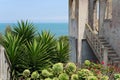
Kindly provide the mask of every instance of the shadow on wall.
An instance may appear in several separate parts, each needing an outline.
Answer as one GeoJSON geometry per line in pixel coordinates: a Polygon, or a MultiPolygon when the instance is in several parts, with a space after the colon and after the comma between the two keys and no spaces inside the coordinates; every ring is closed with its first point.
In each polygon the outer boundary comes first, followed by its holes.
{"type": "Polygon", "coordinates": [[[82,42],[82,63],[86,60],[95,61],[93,62],[98,62],[98,60],[91,48],[88,43],[86,39],[83,39],[82,42]]]}

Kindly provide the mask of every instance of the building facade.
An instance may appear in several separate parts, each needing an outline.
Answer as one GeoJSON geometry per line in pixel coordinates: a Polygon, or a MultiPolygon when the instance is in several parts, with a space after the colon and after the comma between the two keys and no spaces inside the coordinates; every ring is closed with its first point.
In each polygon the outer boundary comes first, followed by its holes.
{"type": "Polygon", "coordinates": [[[109,61],[111,65],[112,64],[118,64],[120,61],[120,44],[120,22],[120,12],[119,8],[120,4],[120,0],[69,0],[69,32],[71,48],[71,60],[76,63],[81,64],[85,59],[96,60],[101,61],[99,62],[105,61],[105,62],[107,65],[109,61]],[[87,23],[87,28],[86,26],[87,23]]]}

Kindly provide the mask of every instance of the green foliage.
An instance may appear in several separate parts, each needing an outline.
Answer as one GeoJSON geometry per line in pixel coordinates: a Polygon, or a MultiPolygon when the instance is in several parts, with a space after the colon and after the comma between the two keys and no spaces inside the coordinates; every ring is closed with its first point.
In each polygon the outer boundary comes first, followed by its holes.
{"type": "Polygon", "coordinates": [[[58,39],[59,41],[64,42],[67,44],[69,43],[69,37],[67,36],[60,36],[58,39]]]}
{"type": "Polygon", "coordinates": [[[56,63],[59,62],[65,63],[69,61],[69,52],[70,52],[68,44],[64,43],[65,42],[58,41],[57,43],[56,41],[56,45],[55,49],[56,53],[54,57],[54,61],[52,61],[56,63]]]}
{"type": "Polygon", "coordinates": [[[4,37],[2,43],[1,43],[4,47],[6,50],[8,56],[11,63],[11,77],[13,78],[17,72],[17,70],[16,70],[18,66],[22,65],[21,62],[23,55],[24,55],[21,51],[21,46],[22,46],[21,42],[21,38],[17,37],[19,36],[14,36],[10,33],[7,33],[4,37]]]}
{"type": "Polygon", "coordinates": [[[71,80],[79,80],[78,75],[79,74],[72,74],[71,76],[71,80]]]}
{"type": "Polygon", "coordinates": [[[6,35],[7,33],[11,33],[12,31],[11,26],[9,24],[7,27],[6,25],[5,34],[6,35]]]}
{"type": "Polygon", "coordinates": [[[99,79],[95,76],[89,76],[88,75],[87,80],[97,80],[99,79]]]}
{"type": "Polygon", "coordinates": [[[88,66],[92,63],[88,60],[85,60],[84,64],[87,66],[88,66]]]}
{"type": "Polygon", "coordinates": [[[68,64],[67,62],[66,68],[66,72],[70,75],[74,73],[75,73],[76,69],[77,69],[75,64],[71,62],[69,62],[68,64]]]}
{"type": "Polygon", "coordinates": [[[1,32],[0,34],[0,44],[2,44],[3,40],[3,36],[1,32]]]}
{"type": "Polygon", "coordinates": [[[50,58],[49,58],[52,63],[53,63],[54,60],[53,59],[56,53],[55,50],[56,40],[54,36],[54,34],[53,36],[50,32],[46,31],[42,31],[37,37],[36,40],[37,38],[37,42],[40,42],[48,47],[46,49],[46,53],[48,53],[48,54],[50,58]]]}
{"type": "Polygon", "coordinates": [[[63,72],[63,64],[61,63],[57,63],[53,65],[52,69],[55,75],[56,74],[57,75],[63,72]]]}
{"type": "Polygon", "coordinates": [[[31,41],[32,41],[35,36],[35,31],[34,24],[32,23],[27,22],[29,21],[24,21],[20,20],[22,21],[18,21],[17,25],[14,26],[13,31],[12,31],[14,35],[18,35],[20,39],[21,38],[22,38],[22,42],[25,43],[31,41]]]}
{"type": "Polygon", "coordinates": [[[42,74],[41,72],[42,76],[47,77],[49,77],[53,75],[54,74],[50,73],[47,69],[43,69],[45,70],[42,70],[42,74]]]}
{"type": "Polygon", "coordinates": [[[109,77],[107,76],[103,76],[102,75],[101,80],[109,80],[109,77]]]}
{"type": "Polygon", "coordinates": [[[37,71],[33,71],[35,72],[32,72],[31,77],[32,79],[36,79],[39,78],[39,73],[37,71]]]}
{"type": "Polygon", "coordinates": [[[29,77],[30,73],[30,70],[29,69],[25,69],[23,72],[23,76],[25,77],[29,77]]]}
{"type": "Polygon", "coordinates": [[[53,80],[50,78],[45,78],[45,80],[53,80]]]}
{"type": "MultiPolygon", "coordinates": [[[[114,79],[110,79],[107,75],[103,74],[99,74],[98,72],[98,75],[94,74],[95,73],[91,70],[86,69],[84,68],[80,68],[82,69],[77,68],[76,71],[72,72],[72,74],[68,74],[67,71],[66,66],[68,66],[68,64],[72,64],[73,66],[73,63],[71,62],[70,62],[66,64],[65,62],[64,66],[62,63],[58,63],[54,64],[48,68],[43,69],[42,71],[38,73],[37,71],[37,73],[39,76],[38,78],[36,75],[35,80],[37,77],[37,80],[112,80],[114,79]],[[58,70],[62,70],[63,71],[58,71],[58,70]],[[62,68],[60,67],[62,64],[62,68]],[[53,68],[54,67],[56,68],[53,68]],[[58,74],[55,74],[56,73],[58,74]]],[[[115,80],[119,80],[120,77],[119,74],[115,74],[114,77],[115,80]]],[[[27,78],[33,79],[32,78],[33,73],[35,74],[33,75],[37,74],[33,72],[32,74],[30,75],[32,76],[27,78]]],[[[74,65],[75,67],[75,64],[74,65]]]]}
{"type": "Polygon", "coordinates": [[[54,77],[53,80],[60,80],[56,77],[54,77]]]}
{"type": "Polygon", "coordinates": [[[120,78],[120,73],[118,74],[114,74],[114,78],[115,80],[119,80],[120,78]]]}
{"type": "Polygon", "coordinates": [[[93,76],[93,74],[90,70],[86,69],[82,69],[78,71],[78,72],[79,79],[87,79],[88,76],[93,76]]]}
{"type": "Polygon", "coordinates": [[[28,55],[28,62],[25,64],[28,64],[32,71],[33,70],[41,70],[46,67],[49,66],[50,62],[49,53],[47,53],[49,45],[48,47],[47,45],[42,43],[42,41],[37,42],[35,38],[33,41],[34,42],[31,42],[27,43],[27,47],[26,47],[28,55]]]}
{"type": "Polygon", "coordinates": [[[65,73],[61,73],[59,76],[59,80],[69,80],[69,76],[65,73]]]}
{"type": "Polygon", "coordinates": [[[11,73],[12,79],[14,79],[20,76],[22,73],[25,69],[29,69],[31,72],[36,71],[41,72],[41,70],[50,66],[55,63],[60,62],[66,63],[69,59],[69,50],[68,41],[67,44],[65,44],[67,40],[63,38],[59,40],[60,39],[55,38],[50,32],[46,31],[42,31],[42,32],[37,34],[33,24],[28,22],[29,21],[21,21],[16,24],[18,25],[13,26],[13,30],[9,25],[6,29],[5,35],[3,37],[1,34],[0,39],[1,39],[0,42],[4,47],[5,48],[9,58],[12,65],[11,66],[11,73]]]}

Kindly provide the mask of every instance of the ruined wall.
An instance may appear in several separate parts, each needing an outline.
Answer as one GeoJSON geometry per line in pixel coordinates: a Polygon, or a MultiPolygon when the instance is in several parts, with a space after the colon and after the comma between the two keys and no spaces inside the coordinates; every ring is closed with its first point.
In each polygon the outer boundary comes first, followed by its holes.
{"type": "Polygon", "coordinates": [[[105,20],[104,23],[104,28],[103,26],[104,30],[103,30],[105,38],[107,39],[110,44],[116,51],[120,56],[120,0],[112,0],[112,19],[110,20],[105,20]]]}
{"type": "Polygon", "coordinates": [[[76,42],[77,44],[78,32],[78,3],[79,5],[78,0],[69,0],[69,41],[71,46],[70,47],[71,52],[70,56],[70,60],[73,62],[76,62],[77,50],[77,46],[76,42]]]}
{"type": "Polygon", "coordinates": [[[4,49],[0,44],[0,80],[10,80],[10,68],[9,63],[5,54],[4,49]]]}

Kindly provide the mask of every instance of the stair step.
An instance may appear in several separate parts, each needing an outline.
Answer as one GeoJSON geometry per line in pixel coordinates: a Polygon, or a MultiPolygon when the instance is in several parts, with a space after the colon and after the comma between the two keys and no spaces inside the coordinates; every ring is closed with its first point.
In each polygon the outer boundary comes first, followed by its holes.
{"type": "Polygon", "coordinates": [[[120,61],[113,61],[113,63],[118,64],[120,64],[120,61]]]}
{"type": "Polygon", "coordinates": [[[115,50],[111,47],[108,47],[108,50],[113,50],[113,51],[115,50]]]}
{"type": "Polygon", "coordinates": [[[100,42],[104,45],[106,45],[110,43],[104,42],[100,42]]]}
{"type": "Polygon", "coordinates": [[[106,39],[102,36],[99,36],[99,39],[106,39]]]}
{"type": "Polygon", "coordinates": [[[108,54],[109,57],[118,57],[118,55],[116,54],[108,54]]]}
{"type": "Polygon", "coordinates": [[[120,61],[120,58],[119,57],[115,57],[113,58],[112,56],[111,60],[114,61],[120,61]]]}
{"type": "Polygon", "coordinates": [[[108,44],[104,44],[105,47],[112,47],[108,44]]]}
{"type": "Polygon", "coordinates": [[[100,39],[98,40],[103,41],[107,42],[105,39],[100,39]]]}
{"type": "Polygon", "coordinates": [[[115,54],[117,53],[113,50],[108,50],[109,55],[110,53],[115,54]]]}

